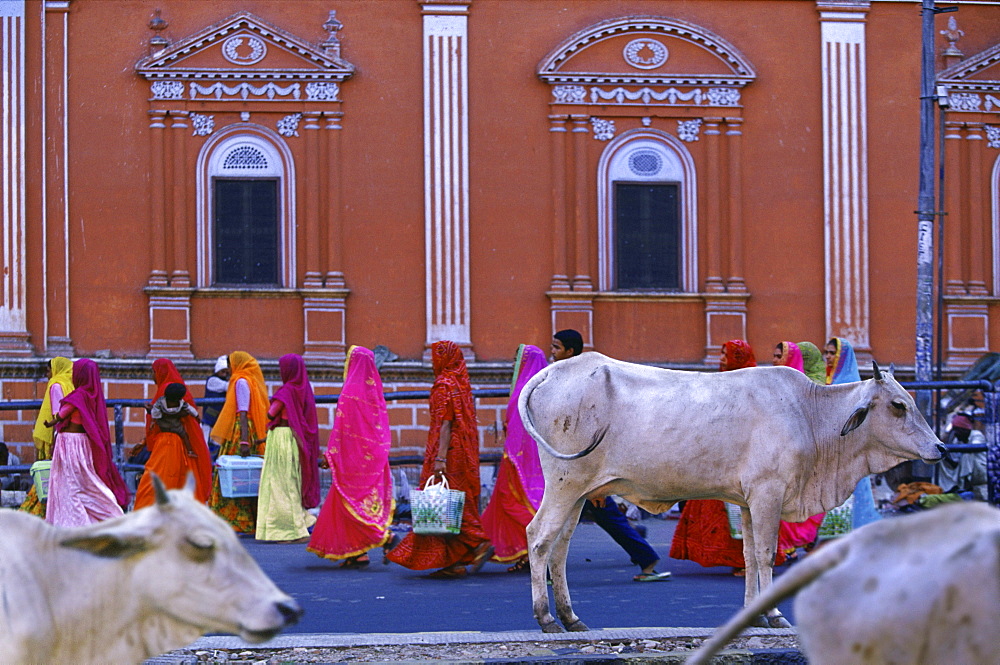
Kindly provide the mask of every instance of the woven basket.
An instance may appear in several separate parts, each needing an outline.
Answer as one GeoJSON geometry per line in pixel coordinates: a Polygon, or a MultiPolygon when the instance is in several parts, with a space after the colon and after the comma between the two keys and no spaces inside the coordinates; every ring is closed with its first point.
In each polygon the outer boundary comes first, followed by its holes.
{"type": "Polygon", "coordinates": [[[465,492],[449,489],[446,477],[441,476],[441,482],[432,484],[435,479],[433,475],[426,482],[422,490],[412,490],[410,498],[414,533],[424,535],[439,535],[458,534],[461,528],[465,497],[465,492]]]}
{"type": "Polygon", "coordinates": [[[727,502],[724,502],[727,514],[729,524],[730,536],[735,539],[740,540],[743,538],[742,530],[741,507],[727,502]]]}
{"type": "Polygon", "coordinates": [[[817,536],[817,540],[825,540],[835,538],[849,533],[852,529],[853,499],[853,494],[841,505],[826,512],[826,514],[819,528],[817,536]]]}

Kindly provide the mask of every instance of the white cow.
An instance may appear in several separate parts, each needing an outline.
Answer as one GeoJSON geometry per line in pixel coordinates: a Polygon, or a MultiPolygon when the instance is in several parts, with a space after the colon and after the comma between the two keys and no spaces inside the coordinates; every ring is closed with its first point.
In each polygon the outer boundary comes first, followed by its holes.
{"type": "MultiPolygon", "coordinates": [[[[546,487],[542,503],[528,528],[534,616],[546,633],[562,631],[550,612],[545,577],[547,563],[551,570],[557,613],[567,630],[588,630],[572,610],[565,574],[566,552],[584,500],[616,494],[656,514],[682,499],[719,499],[742,506],[744,555],[747,566],[745,604],[770,585],[780,519],[797,522],[844,503],[860,478],[889,469],[907,459],[939,460],[944,446],[923,420],[909,394],[887,373],[876,371],[874,380],[833,386],[819,386],[798,371],[785,367],[750,368],[720,374],[667,370],[617,361],[592,352],[553,364],[533,377],[522,391],[518,405],[525,427],[547,453],[540,456],[546,487]]],[[[788,626],[776,608],[762,625],[788,626]]]]}
{"type": "Polygon", "coordinates": [[[229,525],[193,498],[190,481],[187,489],[168,492],[154,475],[157,505],[104,522],[80,528],[58,528],[28,514],[0,509],[0,663],[11,665],[34,663],[138,663],[147,658],[188,644],[207,632],[235,633],[249,642],[264,642],[298,619],[302,612],[297,603],[273,584],[239,542],[229,525]]]}
{"type": "Polygon", "coordinates": [[[927,512],[873,523],[820,548],[783,575],[766,591],[719,630],[687,662],[692,665],[706,662],[761,612],[798,591],[794,605],[800,642],[811,665],[938,665],[945,663],[980,665],[1000,661],[1000,511],[979,502],[942,506],[927,512]]]}

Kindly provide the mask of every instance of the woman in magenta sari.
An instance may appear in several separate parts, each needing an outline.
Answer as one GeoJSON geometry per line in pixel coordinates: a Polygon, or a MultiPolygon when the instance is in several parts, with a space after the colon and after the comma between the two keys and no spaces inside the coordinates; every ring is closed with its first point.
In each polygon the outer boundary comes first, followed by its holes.
{"type": "Polygon", "coordinates": [[[336,413],[323,464],[331,470],[332,483],[314,529],[307,550],[321,557],[341,561],[340,567],[361,567],[369,564],[368,551],[386,544],[393,537],[389,527],[394,511],[391,474],[388,460],[391,438],[382,382],[371,349],[352,345],[346,362],[344,384],[337,403],[336,413]]]}
{"type": "MultiPolygon", "coordinates": [[[[778,548],[787,555],[788,559],[795,560],[797,547],[811,548],[815,543],[820,526],[826,513],[819,513],[802,522],[787,522],[782,520],[779,527],[778,548]]],[[[805,374],[803,354],[799,346],[795,343],[787,341],[777,343],[774,354],[774,364],[787,366],[805,374]]]]}
{"type": "Polygon", "coordinates": [[[544,492],[544,481],[535,442],[525,430],[518,411],[518,398],[527,381],[548,365],[544,352],[537,347],[521,344],[516,356],[511,393],[506,413],[504,454],[498,470],[496,482],[490,502],[482,515],[482,525],[495,550],[493,560],[504,563],[514,562],[507,572],[517,572],[528,568],[526,527],[536,513],[544,492]]]}
{"type": "Polygon", "coordinates": [[[73,365],[73,391],[64,397],[53,422],[57,427],[50,477],[46,521],[58,526],[83,526],[121,515],[129,500],[128,492],[119,471],[114,464],[106,405],[98,367],[91,359],[79,359],[73,365]]]}
{"type": "Polygon", "coordinates": [[[315,522],[315,517],[306,510],[319,505],[318,446],[318,426],[314,395],[303,358],[297,354],[286,354],[279,359],[279,371],[283,384],[272,396],[268,413],[267,436],[259,489],[255,538],[259,540],[273,542],[308,542],[310,528],[315,522]]]}

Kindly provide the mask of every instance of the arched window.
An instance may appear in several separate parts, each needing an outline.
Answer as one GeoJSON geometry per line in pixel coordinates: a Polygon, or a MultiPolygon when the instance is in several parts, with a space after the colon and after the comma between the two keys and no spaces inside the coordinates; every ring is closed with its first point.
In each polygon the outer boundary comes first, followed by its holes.
{"type": "Polygon", "coordinates": [[[198,284],[202,287],[218,286],[295,287],[294,169],[289,150],[282,139],[269,129],[257,125],[239,124],[222,130],[202,147],[198,165],[198,284]]]}
{"type": "Polygon", "coordinates": [[[621,135],[609,144],[600,159],[598,176],[599,218],[599,289],[603,291],[635,291],[692,292],[697,290],[696,189],[693,159],[677,138],[656,130],[638,130],[621,135]]]}

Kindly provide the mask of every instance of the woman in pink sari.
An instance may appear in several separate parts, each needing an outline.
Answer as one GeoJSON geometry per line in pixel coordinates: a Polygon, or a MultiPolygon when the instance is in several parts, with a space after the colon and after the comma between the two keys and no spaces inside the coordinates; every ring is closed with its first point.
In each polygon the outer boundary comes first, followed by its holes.
{"type": "Polygon", "coordinates": [[[391,437],[383,388],[372,351],[361,346],[351,346],[345,368],[344,385],[338,400],[335,419],[324,459],[320,462],[332,470],[332,483],[306,549],[321,557],[342,561],[340,567],[361,567],[369,564],[368,551],[386,544],[393,537],[389,527],[394,511],[391,476],[388,459],[391,437]]]}
{"type": "Polygon", "coordinates": [[[54,445],[46,517],[46,521],[58,526],[83,526],[121,515],[129,500],[128,492],[113,459],[107,412],[98,366],[91,359],[79,359],[73,365],[73,391],[64,397],[52,424],[56,424],[58,433],[54,445]]]}
{"type": "MultiPolygon", "coordinates": [[[[793,523],[784,521],[780,521],[778,544],[779,550],[785,553],[788,559],[792,560],[796,559],[796,551],[798,547],[810,548],[814,545],[820,525],[825,517],[825,513],[819,513],[802,522],[793,523]]],[[[774,366],[788,366],[805,374],[803,355],[797,343],[782,341],[776,345],[774,355],[774,366]]]]}
{"type": "Polygon", "coordinates": [[[526,527],[536,513],[544,492],[544,481],[538,455],[537,444],[525,430],[517,406],[520,393],[527,381],[548,365],[544,352],[537,347],[521,344],[516,356],[511,393],[506,413],[504,454],[499,467],[491,500],[482,515],[482,526],[495,548],[493,560],[503,563],[514,562],[507,572],[516,572],[528,569],[526,527]]]}

